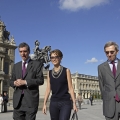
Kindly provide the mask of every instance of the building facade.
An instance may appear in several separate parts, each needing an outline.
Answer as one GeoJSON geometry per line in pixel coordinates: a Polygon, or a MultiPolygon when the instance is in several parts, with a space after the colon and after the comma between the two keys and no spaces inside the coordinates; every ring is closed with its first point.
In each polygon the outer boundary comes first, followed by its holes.
{"type": "Polygon", "coordinates": [[[79,92],[85,100],[86,99],[90,97],[91,94],[95,99],[100,98],[101,94],[100,96],[100,91],[99,87],[98,78],[97,76],[86,75],[84,74],[80,74],[77,72],[71,75],[72,77],[72,82],[75,94],[76,98],[79,92]]]}
{"type": "Polygon", "coordinates": [[[15,43],[14,38],[12,35],[11,38],[9,38],[10,32],[6,30],[6,25],[5,27],[4,21],[3,23],[0,19],[0,93],[3,94],[3,92],[7,92],[9,94],[10,89],[9,88],[9,80],[11,76],[11,71],[14,64],[15,56],[15,49],[17,48],[15,43]]]}

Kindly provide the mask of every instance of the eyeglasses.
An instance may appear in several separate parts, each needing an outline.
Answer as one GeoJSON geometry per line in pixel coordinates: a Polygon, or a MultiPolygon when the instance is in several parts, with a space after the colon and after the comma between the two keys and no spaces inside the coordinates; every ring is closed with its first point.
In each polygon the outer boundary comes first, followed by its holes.
{"type": "Polygon", "coordinates": [[[108,53],[113,54],[114,54],[115,51],[105,51],[106,54],[110,54],[108,53]]]}
{"type": "Polygon", "coordinates": [[[53,56],[55,57],[51,56],[50,58],[51,60],[56,59],[60,58],[58,57],[60,56],[53,56]]]}

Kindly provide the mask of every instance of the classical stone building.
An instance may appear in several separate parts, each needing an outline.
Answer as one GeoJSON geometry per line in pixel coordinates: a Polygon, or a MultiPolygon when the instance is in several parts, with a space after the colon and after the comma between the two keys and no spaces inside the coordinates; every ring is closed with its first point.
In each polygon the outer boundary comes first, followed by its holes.
{"type": "Polygon", "coordinates": [[[75,94],[75,96],[77,96],[79,92],[82,96],[82,97],[86,99],[90,97],[90,95],[93,95],[95,99],[96,98],[100,98],[100,91],[99,87],[98,78],[97,76],[86,75],[84,74],[80,74],[77,72],[71,75],[72,77],[72,82],[75,94]]]}
{"type": "Polygon", "coordinates": [[[11,71],[14,63],[15,57],[15,53],[16,45],[14,39],[14,38],[12,35],[10,39],[9,40],[10,31],[9,33],[6,29],[5,23],[0,20],[0,93],[3,94],[3,92],[7,92],[9,94],[10,89],[9,88],[9,79],[11,76],[11,71]]]}

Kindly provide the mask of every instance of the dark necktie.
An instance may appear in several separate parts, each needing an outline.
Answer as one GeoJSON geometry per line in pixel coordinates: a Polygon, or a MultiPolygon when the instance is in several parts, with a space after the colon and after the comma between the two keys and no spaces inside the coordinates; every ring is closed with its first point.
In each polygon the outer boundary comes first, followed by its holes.
{"type": "Polygon", "coordinates": [[[111,62],[113,66],[112,71],[112,72],[115,78],[116,76],[116,71],[115,62],[113,61],[111,62]]]}
{"type": "MultiPolygon", "coordinates": [[[[112,72],[114,76],[115,79],[116,75],[116,71],[115,62],[113,61],[111,62],[113,66],[112,71],[112,72]]],[[[120,100],[118,94],[116,92],[115,99],[115,100],[119,102],[120,100]]]]}
{"type": "MultiPolygon", "coordinates": [[[[26,71],[26,65],[25,67],[26,63],[27,62],[23,62],[22,71],[22,78],[24,78],[26,71]]],[[[24,94],[24,90],[22,90],[22,94],[24,94]]]]}
{"type": "Polygon", "coordinates": [[[22,78],[23,78],[26,72],[26,66],[25,68],[26,62],[23,62],[22,71],[22,78]]]}

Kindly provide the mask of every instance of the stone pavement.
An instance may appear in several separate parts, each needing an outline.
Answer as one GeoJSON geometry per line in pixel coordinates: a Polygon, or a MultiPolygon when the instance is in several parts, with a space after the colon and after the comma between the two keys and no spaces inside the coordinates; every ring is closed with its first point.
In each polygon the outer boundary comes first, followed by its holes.
{"type": "MultiPolygon", "coordinates": [[[[79,120],[105,120],[105,119],[102,113],[102,103],[100,102],[94,102],[92,107],[90,104],[84,104],[82,105],[82,109],[78,111],[78,116],[79,120]]],[[[0,113],[0,120],[13,120],[12,117],[13,112],[12,111],[12,107],[9,107],[8,105],[8,112],[6,113],[0,113]]],[[[42,114],[42,111],[38,111],[37,115],[36,120],[50,120],[49,113],[49,111],[47,111],[47,115],[42,114]]]]}

